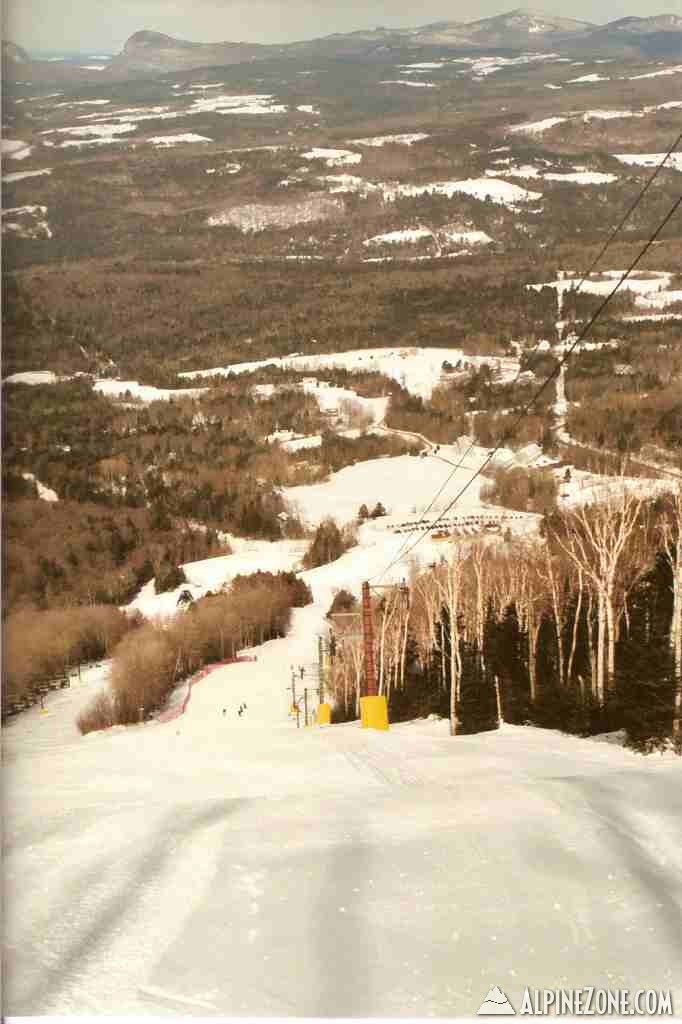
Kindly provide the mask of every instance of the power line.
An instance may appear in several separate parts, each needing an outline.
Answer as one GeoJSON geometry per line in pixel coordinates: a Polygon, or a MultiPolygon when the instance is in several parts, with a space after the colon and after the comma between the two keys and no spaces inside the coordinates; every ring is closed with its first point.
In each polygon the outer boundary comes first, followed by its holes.
{"type": "MultiPolygon", "coordinates": [[[[582,276],[575,290],[575,294],[579,293],[586,281],[590,277],[616,237],[634,212],[663,168],[682,141],[682,132],[680,132],[657,165],[643,187],[638,193],[630,206],[617,224],[613,229],[597,255],[582,276]]],[[[540,342],[538,341],[528,357],[531,362],[537,353],[540,342]]],[[[512,384],[516,383],[521,372],[519,364],[519,370],[512,384]]]]}
{"type": "MultiPolygon", "coordinates": [[[[603,311],[651,247],[682,204],[682,195],[680,195],[628,268],[622,275],[612,290],[605,298],[583,329],[534,394],[520,411],[508,433],[513,434],[538,399],[564,367],[576,348],[584,339],[603,311]]],[[[432,528],[443,519],[489,463],[502,446],[502,440],[500,440],[450,502],[445,509],[430,525],[428,529],[432,528]]],[[[403,553],[402,547],[378,577],[382,578],[389,569],[413,550],[427,533],[426,529],[403,553]]],[[[439,490],[439,495],[451,479],[459,466],[457,464],[439,490]]]]}
{"type": "MultiPolygon", "coordinates": [[[[682,132],[680,132],[642,188],[631,205],[613,230],[597,255],[583,275],[575,291],[579,292],[627,221],[640,203],[672,154],[678,147],[682,141],[682,132]]],[[[424,519],[449,483],[457,469],[461,468],[468,456],[475,446],[472,430],[472,440],[464,454],[453,470],[421,513],[420,519],[424,519]]],[[[391,565],[400,559],[403,549],[409,541],[405,538],[391,565]]],[[[519,368],[511,386],[517,383],[521,372],[521,364],[519,359],[519,368]]],[[[537,353],[540,342],[538,341],[530,356],[531,361],[537,353]]],[[[566,355],[574,351],[572,347],[566,355]]],[[[559,362],[558,367],[563,364],[559,362]]],[[[499,445],[494,451],[499,449],[499,445]]]]}

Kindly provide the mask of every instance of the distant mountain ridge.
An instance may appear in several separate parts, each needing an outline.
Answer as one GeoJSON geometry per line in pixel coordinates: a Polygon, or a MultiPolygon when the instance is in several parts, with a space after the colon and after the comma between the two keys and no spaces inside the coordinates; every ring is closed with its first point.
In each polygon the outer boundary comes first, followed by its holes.
{"type": "MultiPolygon", "coordinates": [[[[672,14],[621,18],[604,25],[553,15],[531,8],[522,7],[494,16],[467,22],[447,20],[407,29],[380,28],[343,33],[281,45],[227,41],[210,43],[193,42],[151,30],[139,30],[129,37],[121,52],[112,59],[106,70],[107,77],[119,79],[124,77],[224,65],[277,57],[303,58],[308,57],[386,59],[392,50],[403,52],[411,48],[445,47],[459,49],[510,49],[543,50],[549,48],[572,54],[647,55],[682,53],[682,17],[672,14]]],[[[44,62],[32,62],[25,51],[11,43],[3,42],[5,74],[17,65],[28,62],[46,74],[44,62]]],[[[51,65],[52,75],[64,72],[51,65]]]]}

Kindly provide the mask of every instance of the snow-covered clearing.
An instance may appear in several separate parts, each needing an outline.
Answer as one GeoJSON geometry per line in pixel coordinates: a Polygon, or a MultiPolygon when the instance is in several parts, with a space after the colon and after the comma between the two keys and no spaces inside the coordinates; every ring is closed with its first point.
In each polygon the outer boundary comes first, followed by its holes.
{"type": "MultiPolygon", "coordinates": [[[[408,228],[377,235],[363,241],[364,247],[373,246],[407,244],[417,244],[432,239],[437,248],[437,256],[443,255],[439,248],[442,243],[456,243],[468,245],[486,245],[492,243],[493,239],[483,231],[442,228],[435,231],[425,228],[408,228]]],[[[458,253],[446,255],[461,255],[458,253]]]]}
{"type": "Polygon", "coordinates": [[[327,175],[318,176],[317,180],[326,184],[329,186],[328,190],[330,194],[355,193],[355,192],[364,194],[380,190],[379,186],[358,176],[345,173],[347,174],[327,175]]]}
{"type": "MultiPolygon", "coordinates": [[[[77,106],[101,106],[110,104],[112,100],[101,98],[99,99],[79,100],[70,100],[54,105],[58,108],[77,106]]],[[[54,94],[58,96],[62,94],[54,94]]]]}
{"type": "Polygon", "coordinates": [[[453,64],[463,64],[469,66],[462,73],[470,72],[474,77],[483,78],[507,68],[522,67],[532,63],[557,63],[562,61],[558,54],[553,53],[529,53],[514,57],[491,56],[455,58],[449,62],[453,64]]]}
{"type": "Polygon", "coordinates": [[[39,498],[48,502],[57,502],[59,499],[57,493],[52,489],[43,484],[30,472],[23,472],[21,475],[23,479],[29,480],[34,482],[36,486],[39,498]]]}
{"type": "Polygon", "coordinates": [[[171,147],[181,143],[189,143],[212,142],[213,140],[207,137],[193,133],[184,133],[172,135],[150,137],[146,141],[159,147],[171,147]]]}
{"type": "Polygon", "coordinates": [[[363,138],[349,140],[350,144],[372,147],[380,147],[397,144],[410,146],[417,142],[422,141],[430,137],[429,134],[422,132],[411,133],[393,134],[363,138]]]}
{"type": "Polygon", "coordinates": [[[387,244],[417,243],[428,238],[433,238],[433,233],[430,229],[422,228],[414,228],[412,229],[402,229],[374,236],[363,241],[363,245],[367,246],[387,244]]]}
{"type": "Polygon", "coordinates": [[[322,443],[322,438],[321,434],[300,436],[296,435],[291,431],[278,431],[266,438],[266,440],[279,443],[284,450],[289,451],[296,451],[320,447],[322,443]]]}
{"type": "MultiPolygon", "coordinates": [[[[670,492],[670,480],[647,478],[610,477],[577,469],[572,466],[570,483],[564,482],[565,466],[554,471],[559,487],[560,505],[566,507],[603,503],[625,491],[646,498],[651,498],[670,492]]],[[[580,447],[585,447],[564,432],[560,439],[580,447]]]]}
{"type": "Polygon", "coordinates": [[[232,374],[248,373],[265,366],[270,366],[303,371],[314,371],[332,367],[343,367],[349,370],[372,370],[397,380],[412,393],[428,398],[439,381],[443,372],[442,365],[445,360],[454,365],[462,359],[472,365],[479,366],[486,363],[498,369],[502,379],[512,379],[518,369],[517,359],[488,356],[470,356],[455,348],[397,348],[362,349],[345,352],[316,355],[302,355],[296,354],[208,369],[182,372],[178,376],[187,380],[213,375],[228,376],[232,374]]]}
{"type": "Polygon", "coordinates": [[[195,398],[205,392],[207,388],[190,388],[178,389],[158,388],[154,386],[141,384],[136,381],[127,381],[107,379],[96,380],[94,390],[102,393],[112,398],[123,398],[137,400],[143,402],[151,402],[161,400],[171,400],[181,398],[195,398]]]}
{"type": "MultiPolygon", "coordinates": [[[[635,295],[635,300],[638,305],[649,306],[653,305],[661,307],[678,300],[679,292],[669,291],[672,278],[670,272],[650,271],[641,277],[630,277],[621,288],[621,292],[632,291],[635,295]]],[[[559,315],[561,317],[564,293],[580,287],[580,291],[603,296],[609,295],[625,271],[612,270],[584,279],[562,275],[557,280],[527,286],[539,291],[544,287],[554,288],[557,292],[559,315]]]]}
{"type": "Polygon", "coordinates": [[[47,220],[47,207],[43,205],[26,205],[24,206],[4,209],[0,213],[0,217],[2,224],[2,233],[11,232],[14,236],[25,239],[50,239],[54,236],[47,220]]]}
{"type": "Polygon", "coordinates": [[[32,147],[23,141],[17,140],[10,140],[5,138],[0,140],[0,153],[3,157],[18,160],[22,160],[31,155],[32,147]]]}
{"type": "Polygon", "coordinates": [[[51,371],[21,371],[6,377],[3,383],[8,384],[15,383],[29,385],[39,385],[56,383],[59,379],[55,373],[51,371]]]}
{"type": "MultiPolygon", "coordinates": [[[[642,154],[614,154],[615,159],[624,164],[634,166],[641,166],[647,168],[652,168],[658,166],[662,161],[666,155],[663,151],[662,153],[642,154]]],[[[666,161],[665,167],[679,171],[682,171],[682,153],[676,152],[669,155],[666,161]]]]}
{"type": "MultiPolygon", "coordinates": [[[[286,488],[283,493],[291,507],[298,511],[304,520],[313,526],[329,515],[341,522],[351,521],[356,517],[359,506],[364,502],[371,509],[379,500],[386,509],[389,518],[376,520],[362,527],[362,546],[398,549],[388,528],[395,523],[415,517],[415,513],[420,513],[430,497],[452,476],[439,499],[443,506],[456,495],[464,482],[471,474],[469,467],[453,472],[451,466],[437,459],[406,455],[372,460],[346,467],[322,483],[286,488]]],[[[478,478],[458,503],[458,507],[470,509],[481,505],[478,496],[481,482],[478,478]]]]}
{"type": "MultiPolygon", "coordinates": [[[[311,663],[333,592],[381,572],[400,538],[352,549],[336,562],[304,574],[314,593],[314,605],[295,610],[290,635],[253,650],[256,661],[223,666],[200,679],[181,718],[79,737],[73,719],[91,694],[106,682],[107,665],[84,672],[81,682],[48,698],[46,714],[33,707],[5,728],[5,861],[5,1009],[10,1015],[175,1015],[288,1017],[473,1016],[494,983],[518,1006],[525,987],[603,987],[672,989],[676,1006],[682,998],[679,966],[682,859],[679,842],[682,764],[670,757],[643,758],[617,746],[521,726],[451,739],[445,722],[424,720],[392,726],[387,734],[360,729],[357,724],[298,730],[288,715],[290,666],[311,663]]],[[[427,541],[416,550],[433,557],[427,541]]],[[[407,574],[399,564],[392,578],[407,574]]]]}
{"type": "Polygon", "coordinates": [[[228,163],[218,168],[210,168],[206,169],[205,173],[210,175],[215,174],[221,176],[226,174],[231,175],[238,174],[242,167],[241,164],[234,162],[232,163],[228,163]]]}
{"type": "Polygon", "coordinates": [[[469,245],[484,245],[491,244],[494,240],[486,233],[479,230],[465,230],[443,229],[440,233],[449,241],[469,245]]]}
{"type": "Polygon", "coordinates": [[[653,72],[645,73],[633,76],[630,76],[630,80],[638,80],[664,76],[668,76],[680,73],[682,73],[682,64],[658,70],[653,72]]]}
{"type": "Polygon", "coordinates": [[[381,85],[399,85],[426,88],[438,88],[435,83],[420,81],[414,81],[406,79],[404,80],[384,80],[378,83],[381,85]]]}
{"type": "Polygon", "coordinates": [[[275,103],[272,94],[232,95],[221,94],[219,95],[203,95],[195,100],[187,113],[194,114],[212,112],[227,115],[234,115],[277,114],[286,113],[288,108],[284,105],[275,103]]]}
{"type": "Polygon", "coordinates": [[[588,170],[574,170],[576,171],[561,173],[548,173],[544,174],[544,180],[578,184],[592,184],[596,185],[609,184],[617,180],[617,175],[611,173],[587,171],[588,170]]]}
{"type": "Polygon", "coordinates": [[[316,194],[309,194],[306,198],[296,202],[280,203],[249,203],[238,206],[234,206],[210,216],[205,223],[210,226],[235,226],[245,233],[262,231],[271,228],[286,228],[301,224],[330,219],[344,213],[343,201],[316,194]]]}
{"type": "Polygon", "coordinates": [[[440,61],[438,62],[417,62],[415,63],[398,65],[399,68],[414,71],[421,71],[441,68],[445,66],[445,61],[440,61]]]}
{"type": "Polygon", "coordinates": [[[567,84],[589,84],[611,80],[606,76],[601,76],[595,73],[591,73],[573,79],[567,80],[567,84]]]}
{"type": "Polygon", "coordinates": [[[13,183],[22,180],[52,174],[52,168],[44,168],[44,169],[20,172],[13,172],[2,176],[2,182],[6,184],[13,183]]]}
{"type": "Polygon", "coordinates": [[[347,150],[324,148],[317,147],[301,154],[303,159],[310,161],[313,160],[323,160],[328,167],[337,167],[347,165],[351,165],[360,163],[363,155],[347,150]]]}
{"type": "Polygon", "coordinates": [[[587,123],[592,120],[607,120],[631,118],[640,118],[644,116],[644,112],[637,112],[629,110],[599,110],[591,110],[587,111],[582,114],[582,120],[587,123]]]}
{"type": "Polygon", "coordinates": [[[449,198],[458,194],[464,194],[483,201],[487,200],[514,208],[520,203],[526,203],[543,198],[542,194],[521,188],[507,181],[484,177],[485,178],[448,181],[419,184],[397,184],[385,183],[381,186],[386,200],[391,201],[404,196],[443,195],[449,198]]]}
{"type": "Polygon", "coordinates": [[[149,618],[165,618],[178,613],[178,597],[187,590],[195,600],[209,592],[217,592],[238,575],[254,573],[258,570],[272,572],[289,571],[298,567],[308,542],[287,540],[271,542],[225,536],[233,551],[228,555],[218,556],[194,562],[186,563],[182,566],[188,581],[174,590],[155,595],[153,580],[143,586],[140,591],[127,607],[131,610],[137,610],[149,618]]]}
{"type": "Polygon", "coordinates": [[[531,164],[514,165],[507,160],[494,160],[495,170],[486,170],[486,176],[491,177],[499,176],[582,184],[608,184],[617,180],[617,175],[610,173],[590,171],[582,167],[574,167],[571,171],[561,172],[551,172],[531,164]],[[509,166],[503,165],[509,162],[509,166]]]}
{"type": "Polygon", "coordinates": [[[528,122],[508,128],[509,133],[537,134],[541,134],[559,124],[563,123],[569,119],[559,115],[558,117],[550,117],[534,122],[528,122]]]}

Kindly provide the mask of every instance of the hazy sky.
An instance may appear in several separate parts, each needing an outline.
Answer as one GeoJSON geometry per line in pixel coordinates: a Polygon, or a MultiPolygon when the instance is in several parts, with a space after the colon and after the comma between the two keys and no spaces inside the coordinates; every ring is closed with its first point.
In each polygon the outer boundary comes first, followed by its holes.
{"type": "MultiPolygon", "coordinates": [[[[114,51],[119,49],[130,34],[141,29],[151,29],[197,41],[240,40],[256,42],[283,42],[380,25],[388,27],[407,27],[444,19],[467,21],[503,12],[520,5],[519,0],[480,0],[476,3],[465,3],[461,0],[428,0],[420,5],[411,0],[246,0],[93,0],[4,0],[5,37],[29,49],[53,50],[114,51]]],[[[653,5],[637,0],[536,0],[531,4],[536,10],[603,23],[627,15],[682,14],[682,0],[655,0],[653,5]]]]}

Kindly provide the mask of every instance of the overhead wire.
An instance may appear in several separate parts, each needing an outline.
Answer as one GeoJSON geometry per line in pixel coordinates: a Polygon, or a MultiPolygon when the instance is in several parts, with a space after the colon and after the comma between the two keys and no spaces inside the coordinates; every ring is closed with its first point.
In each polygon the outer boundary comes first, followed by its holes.
{"type": "MultiPolygon", "coordinates": [[[[579,292],[585,282],[593,272],[601,259],[643,199],[660,172],[682,141],[682,131],[676,138],[663,155],[660,161],[618,223],[613,229],[597,255],[584,273],[575,291],[579,292]]],[[[423,510],[420,516],[420,521],[425,518],[447,486],[457,470],[462,468],[466,459],[475,446],[472,430],[472,439],[469,446],[453,469],[452,473],[449,475],[423,510]]],[[[394,560],[399,560],[402,550],[409,541],[405,538],[394,560]]],[[[521,365],[519,361],[519,368],[515,377],[511,383],[512,387],[518,380],[521,372],[521,365]]],[[[538,352],[539,340],[530,355],[531,360],[538,352]]]]}
{"type": "MultiPolygon", "coordinates": [[[[520,411],[508,433],[513,433],[542,394],[561,371],[576,348],[584,339],[601,314],[648,251],[682,204],[682,195],[680,195],[637,255],[581,331],[543,382],[520,411]]],[[[472,475],[436,519],[427,528],[432,529],[445,517],[491,461],[502,446],[504,437],[491,450],[472,475]]],[[[382,578],[397,562],[403,559],[423,540],[427,530],[425,529],[405,550],[403,545],[381,573],[375,575],[372,579],[382,578]]],[[[461,464],[461,460],[454,468],[437,493],[440,494],[461,464]]],[[[431,507],[436,498],[431,501],[431,507]]]]}

